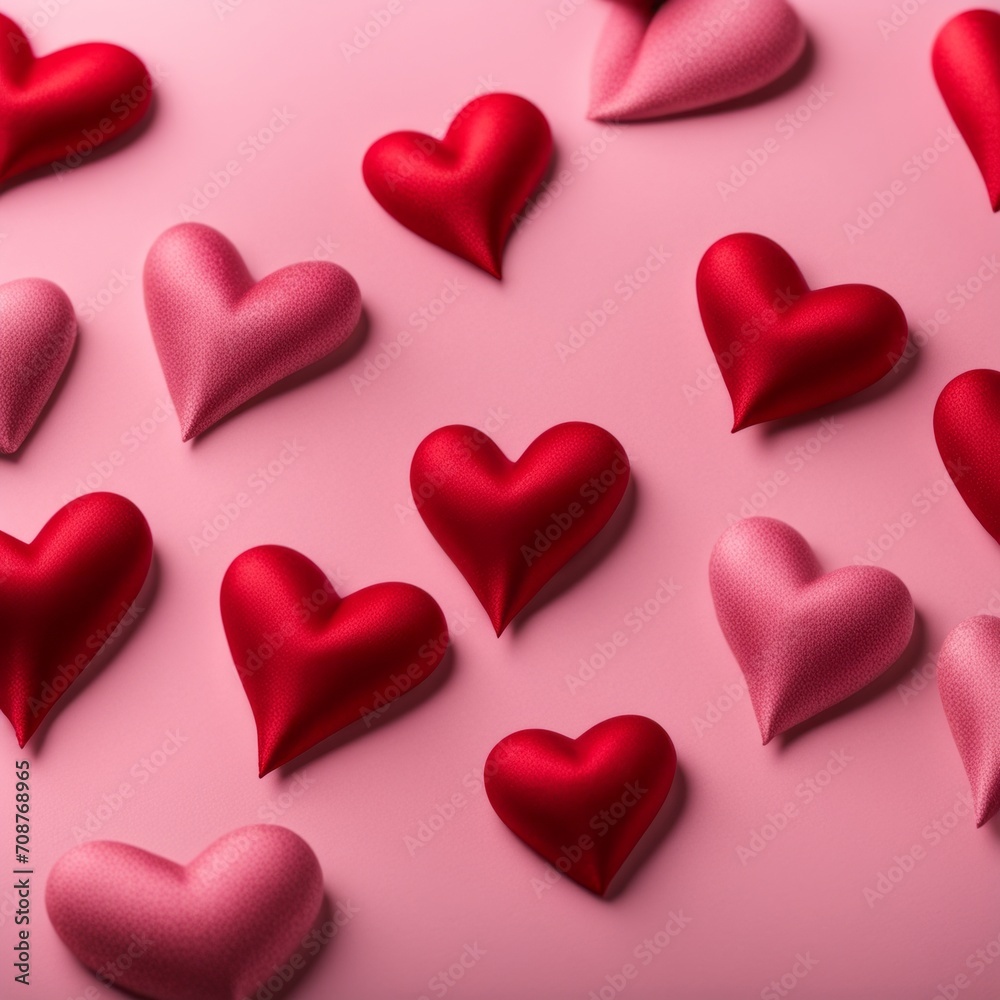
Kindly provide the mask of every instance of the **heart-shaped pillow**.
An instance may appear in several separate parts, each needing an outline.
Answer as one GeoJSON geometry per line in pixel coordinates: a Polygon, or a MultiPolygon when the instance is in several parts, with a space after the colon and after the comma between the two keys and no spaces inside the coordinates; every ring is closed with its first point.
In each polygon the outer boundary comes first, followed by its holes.
{"type": "Polygon", "coordinates": [[[933,419],[934,434],[939,451],[952,480],[971,511],[996,541],[1000,543],[1000,372],[989,369],[976,369],[965,372],[951,380],[942,391],[936,403],[933,419]]]}
{"type": "Polygon", "coordinates": [[[345,341],[357,325],[362,312],[358,284],[346,270],[328,261],[308,261],[286,266],[255,283],[235,246],[220,233],[200,223],[182,223],[166,231],[156,240],[146,259],[143,277],[145,304],[154,341],[185,440],[199,435],[241,405],[284,378],[325,357],[345,341]]]}
{"type": "Polygon", "coordinates": [[[241,553],[228,568],[221,587],[221,614],[229,646],[256,721],[260,776],[281,766],[340,729],[362,719],[370,727],[392,702],[427,679],[443,659],[449,641],[446,621],[437,603],[425,591],[406,583],[380,583],[340,598],[319,567],[294,549],[266,544],[241,553]]]}
{"type": "Polygon", "coordinates": [[[810,290],[794,260],[776,242],[757,234],[739,233],[722,238],[710,247],[699,264],[696,281],[699,306],[706,334],[733,402],[735,431],[757,423],[796,415],[861,391],[890,372],[902,356],[908,337],[908,323],[898,302],[881,289],[859,283],[810,290]]]}
{"type": "Polygon", "coordinates": [[[745,678],[764,743],[836,704],[868,685],[900,658],[911,638],[915,616],[911,596],[900,579],[882,567],[846,566],[824,575],[807,541],[789,525],[771,518],[753,517],[737,522],[720,537],[712,551],[709,573],[711,590],[720,626],[745,678]]]}
{"type": "Polygon", "coordinates": [[[937,661],[939,691],[946,716],[969,779],[974,801],[977,827],[984,825],[1000,808],[1000,617],[980,615],[965,620],[953,629],[946,638],[937,661]]]}
{"type": "Polygon", "coordinates": [[[362,173],[368,189],[383,208],[401,224],[423,238],[470,261],[500,279],[503,250],[516,217],[543,178],[552,156],[552,135],[547,121],[537,106],[515,94],[492,93],[476,98],[457,113],[442,141],[414,131],[392,133],[377,140],[365,154],[362,173]]]}
{"type": "Polygon", "coordinates": [[[575,740],[547,730],[523,730],[507,736],[492,749],[485,766],[484,781],[488,797],[498,816],[520,839],[566,875],[601,896],[662,807],[674,779],[677,758],[671,739],[663,728],[647,717],[631,715],[612,718],[596,725],[575,740]]]}
{"type": "Polygon", "coordinates": [[[794,10],[783,0],[615,0],[601,35],[592,68],[589,118],[611,121],[633,121],[665,116],[712,106],[753,93],[781,77],[799,61],[806,44],[806,31],[794,10]]]}
{"type": "Polygon", "coordinates": [[[124,843],[97,840],[71,849],[56,862],[47,879],[45,901],[49,917],[60,938],[81,963],[114,985],[151,1000],[243,1000],[254,995],[279,965],[298,953],[295,969],[303,967],[310,949],[303,943],[318,915],[323,897],[323,879],[318,859],[308,844],[292,831],[276,825],[258,825],[237,829],[218,840],[185,866],[124,843]]]}
{"type": "Polygon", "coordinates": [[[146,578],[152,559],[152,540],[148,524],[139,509],[125,498],[111,493],[91,493],[72,501],[55,513],[30,544],[0,532],[0,635],[5,636],[0,651],[0,709],[12,723],[19,745],[23,747],[52,708],[109,639],[117,637],[144,609],[132,606],[146,578]]]}
{"type": "Polygon", "coordinates": [[[47,403],[71,355],[77,334],[77,322],[73,308],[66,294],[52,282],[37,278],[23,278],[0,285],[0,452],[11,454],[20,447],[47,403]]]}
{"type": "Polygon", "coordinates": [[[410,481],[414,502],[428,529],[465,577],[487,612],[498,636],[549,580],[604,527],[622,499],[630,476],[630,464],[623,448],[611,434],[591,423],[569,422],[552,427],[539,436],[516,462],[510,461],[483,431],[455,424],[435,430],[419,444],[411,464],[410,481]]]}
{"type": "Polygon", "coordinates": [[[950,113],[973,155],[985,182],[993,211],[1000,210],[1000,131],[997,126],[1000,116],[1000,14],[992,10],[975,9],[962,12],[947,22],[936,37],[932,53],[932,65],[936,81],[950,113]]]}
{"type": "Polygon", "coordinates": [[[70,165],[82,162],[96,150],[136,126],[147,115],[152,99],[153,81],[145,66],[133,53],[117,45],[105,43],[83,43],[36,58],[22,29],[12,19],[0,14],[0,121],[0,182],[47,164],[65,160],[70,165]]]}

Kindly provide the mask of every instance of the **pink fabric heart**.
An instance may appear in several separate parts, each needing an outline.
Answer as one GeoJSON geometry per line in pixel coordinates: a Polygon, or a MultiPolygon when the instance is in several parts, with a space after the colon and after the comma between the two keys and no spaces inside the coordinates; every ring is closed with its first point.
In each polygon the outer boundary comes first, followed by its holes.
{"type": "Polygon", "coordinates": [[[951,631],[943,644],[937,663],[939,692],[950,727],[970,782],[975,809],[977,827],[984,825],[1000,808],[1000,618],[989,615],[978,615],[965,620],[951,631]]]}
{"type": "Polygon", "coordinates": [[[261,984],[300,947],[318,915],[323,896],[322,871],[313,850],[295,833],[279,826],[261,825],[240,828],[220,838],[186,867],[126,844],[107,841],[89,842],[68,851],[54,865],[46,885],[46,910],[60,938],[80,961],[107,982],[154,1000],[239,1000],[254,995],[261,984]]]}
{"type": "Polygon", "coordinates": [[[143,269],[145,302],[153,338],[182,429],[184,441],[198,435],[240,405],[287,376],[323,358],[346,340],[361,318],[361,298],[357,283],[346,270],[330,262],[308,261],[281,268],[255,284],[236,247],[215,229],[196,223],[183,223],[164,232],[152,246],[143,269]]]}
{"type": "Polygon", "coordinates": [[[73,308],[66,294],[52,282],[37,278],[24,278],[0,285],[0,452],[10,454],[18,449],[41,413],[68,362],[77,334],[77,322],[73,308]]]}
{"type": "Polygon", "coordinates": [[[716,543],[710,559],[710,585],[720,626],[747,680],[748,689],[765,745],[774,737],[847,698],[874,680],[900,657],[908,643],[914,626],[914,607],[908,589],[895,575],[879,567],[859,566],[844,567],[824,575],[807,541],[787,524],[771,518],[755,517],[736,522],[716,543]]]}
{"type": "Polygon", "coordinates": [[[804,51],[807,34],[796,12],[783,0],[668,0],[660,5],[652,0],[615,0],[597,47],[592,70],[589,118],[612,121],[634,121],[670,115],[710,106],[749,94],[778,79],[794,65],[804,51]]]}

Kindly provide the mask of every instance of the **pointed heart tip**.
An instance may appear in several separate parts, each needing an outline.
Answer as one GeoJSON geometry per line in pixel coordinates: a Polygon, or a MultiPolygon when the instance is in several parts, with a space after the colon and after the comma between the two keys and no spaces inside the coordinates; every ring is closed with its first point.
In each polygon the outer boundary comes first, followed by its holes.
{"type": "Polygon", "coordinates": [[[756,415],[751,411],[747,411],[735,418],[732,433],[744,430],[753,426],[757,426],[770,420],[779,419],[778,417],[771,417],[763,415],[756,415]]]}
{"type": "Polygon", "coordinates": [[[192,422],[182,426],[182,441],[186,442],[194,439],[202,434],[212,426],[212,422],[192,422]]]}
{"type": "Polygon", "coordinates": [[[281,760],[276,760],[273,750],[266,751],[260,747],[258,757],[258,777],[262,778],[281,765],[281,760]]]}
{"type": "Polygon", "coordinates": [[[593,99],[586,113],[586,118],[592,121],[618,125],[634,120],[625,107],[615,105],[614,100],[609,97],[603,100],[593,99]]]}
{"type": "Polygon", "coordinates": [[[492,626],[498,638],[502,635],[515,616],[508,613],[507,605],[495,606],[491,609],[484,603],[484,609],[486,610],[492,626]]]}

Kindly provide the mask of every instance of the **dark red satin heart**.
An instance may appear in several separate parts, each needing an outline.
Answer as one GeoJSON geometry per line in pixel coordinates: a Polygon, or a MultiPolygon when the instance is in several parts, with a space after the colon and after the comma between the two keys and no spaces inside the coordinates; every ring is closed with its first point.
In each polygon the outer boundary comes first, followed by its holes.
{"type": "Polygon", "coordinates": [[[363,178],[372,195],[393,218],[423,238],[474,263],[500,279],[502,253],[515,218],[543,178],[552,155],[552,135],[546,118],[534,104],[516,95],[497,93],[478,97],[458,112],[442,141],[413,131],[396,132],[380,138],[368,149],[363,162],[363,178]]]}
{"type": "Polygon", "coordinates": [[[29,42],[16,22],[0,14],[0,144],[0,182],[45,164],[89,155],[95,149],[136,125],[146,115],[152,99],[152,82],[146,67],[133,53],[117,45],[102,43],[82,43],[35,59],[29,42]]]}
{"type": "Polygon", "coordinates": [[[511,462],[486,434],[468,426],[450,425],[432,432],[419,444],[411,464],[410,481],[415,504],[432,535],[463,574],[490,617],[498,636],[553,575],[602,530],[623,497],[631,473],[627,456],[618,441],[602,428],[583,422],[567,422],[551,428],[539,436],[516,462],[511,462]]]}
{"type": "Polygon", "coordinates": [[[604,720],[575,740],[547,730],[522,730],[504,738],[492,750],[485,765],[484,782],[489,800],[500,819],[523,841],[562,872],[601,896],[659,811],[671,787],[676,769],[676,752],[666,731],[655,722],[643,716],[627,715],[604,720]]]}
{"type": "Polygon", "coordinates": [[[1000,209],[1000,14],[993,11],[976,9],[963,12],[947,22],[936,37],[932,54],[932,65],[937,84],[950,113],[973,155],[985,182],[993,211],[1000,209]]]}
{"type": "Polygon", "coordinates": [[[885,376],[901,358],[908,336],[907,321],[899,304],[886,292],[868,285],[848,284],[811,291],[793,259],[776,242],[757,234],[739,233],[724,237],[710,247],[699,264],[696,283],[699,306],[707,336],[734,406],[734,432],[757,423],[796,415],[858,392],[885,376]]]}
{"type": "Polygon", "coordinates": [[[343,727],[364,718],[369,727],[393,701],[427,679],[442,660],[448,645],[447,625],[438,604],[426,592],[407,583],[374,584],[341,599],[318,566],[293,549],[267,544],[241,553],[228,568],[221,586],[221,614],[228,643],[257,725],[260,776],[288,762],[343,727]]]}
{"type": "Polygon", "coordinates": [[[938,449],[952,479],[969,508],[996,541],[1000,543],[1000,372],[988,369],[966,371],[949,382],[942,391],[935,406],[933,424],[938,449]]]}
{"type": "Polygon", "coordinates": [[[152,541],[148,524],[139,509],[127,499],[112,493],[94,493],[75,499],[55,513],[30,544],[0,532],[0,708],[12,725],[22,748],[54,705],[109,639],[119,634],[123,620],[136,614],[131,608],[145,581],[152,559],[152,541]]]}

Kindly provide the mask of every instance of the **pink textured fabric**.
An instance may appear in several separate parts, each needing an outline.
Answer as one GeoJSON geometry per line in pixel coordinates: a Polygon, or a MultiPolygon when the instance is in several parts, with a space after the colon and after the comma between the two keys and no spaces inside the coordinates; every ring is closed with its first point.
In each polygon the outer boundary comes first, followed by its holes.
{"type": "Polygon", "coordinates": [[[184,441],[196,436],[239,406],[283,378],[323,358],[346,340],[360,319],[362,298],[356,281],[346,270],[330,262],[308,261],[281,268],[255,284],[235,246],[215,229],[196,223],[183,223],[164,232],[152,246],[143,269],[145,302],[153,338],[182,429],[184,441]]]}
{"type": "Polygon", "coordinates": [[[795,11],[783,0],[669,0],[659,5],[652,0],[615,0],[596,50],[592,71],[590,119],[631,122],[707,107],[752,93],[779,78],[794,65],[805,49],[806,31],[795,11]]]}
{"type": "Polygon", "coordinates": [[[73,308],[66,294],[52,282],[37,278],[24,278],[0,285],[0,452],[10,454],[18,449],[38,418],[56,385],[71,354],[77,333],[77,323],[73,308]]]}
{"type": "Polygon", "coordinates": [[[893,574],[879,567],[851,566],[824,575],[807,541],[789,525],[771,518],[755,517],[737,522],[718,539],[710,559],[710,585],[721,628],[744,674],[764,743],[855,693],[877,677],[899,658],[909,642],[914,622],[914,608],[907,587],[893,574]]]}
{"type": "Polygon", "coordinates": [[[970,782],[975,808],[977,827],[982,826],[1000,809],[1000,618],[989,615],[978,615],[965,620],[950,632],[941,649],[938,661],[938,685],[946,716],[970,782]]]}
{"type": "Polygon", "coordinates": [[[239,1000],[255,994],[260,984],[296,950],[316,920],[323,898],[322,871],[313,850],[298,835],[280,826],[260,825],[238,829],[219,839],[186,867],[121,842],[99,841],[83,844],[64,854],[53,867],[46,886],[46,907],[57,933],[74,955],[104,981],[153,1000],[239,1000]]]}

